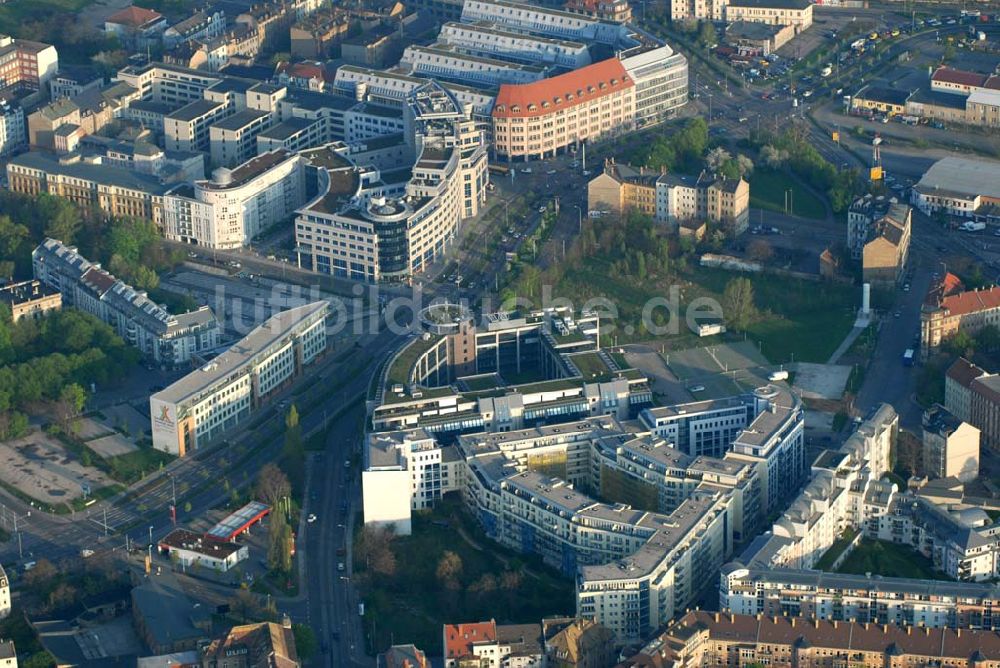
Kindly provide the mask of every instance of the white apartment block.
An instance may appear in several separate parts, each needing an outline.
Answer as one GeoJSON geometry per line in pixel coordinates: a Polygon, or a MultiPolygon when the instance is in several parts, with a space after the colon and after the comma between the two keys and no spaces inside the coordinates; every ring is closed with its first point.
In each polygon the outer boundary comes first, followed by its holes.
{"type": "Polygon", "coordinates": [[[165,116],[163,120],[164,143],[166,150],[189,152],[207,152],[210,145],[209,129],[212,124],[224,118],[232,113],[232,109],[222,102],[205,99],[199,99],[189,103],[165,116]]]}
{"type": "Polygon", "coordinates": [[[247,108],[209,125],[209,149],[211,164],[217,167],[232,167],[243,163],[257,154],[257,136],[272,125],[274,119],[268,112],[247,108]]]}
{"type": "Polygon", "coordinates": [[[19,104],[11,104],[3,100],[0,104],[0,156],[8,155],[27,144],[27,129],[24,112],[19,104]]]}
{"type": "Polygon", "coordinates": [[[505,30],[486,22],[471,24],[456,22],[448,22],[443,25],[438,37],[439,42],[447,43],[470,54],[478,56],[546,66],[557,66],[575,69],[591,64],[592,60],[587,46],[583,43],[566,40],[555,39],[505,30]]]}
{"type": "Polygon", "coordinates": [[[413,45],[406,47],[399,65],[406,68],[411,72],[430,78],[441,78],[447,80],[457,80],[474,86],[491,87],[506,83],[516,84],[533,82],[544,78],[547,70],[542,66],[467,54],[455,47],[445,44],[438,43],[428,47],[413,45]]]}
{"type": "Polygon", "coordinates": [[[936,405],[924,413],[922,438],[924,471],[927,476],[937,478],[947,478],[952,477],[964,483],[972,482],[979,476],[980,448],[980,431],[975,427],[959,419],[940,405],[936,405]]]}
{"type": "Polygon", "coordinates": [[[249,417],[270,399],[272,394],[296,376],[326,349],[327,337],[325,320],[328,310],[328,302],[319,301],[276,314],[257,327],[227,350],[203,366],[150,397],[150,408],[154,448],[180,457],[218,438],[249,417]]]}
{"type": "MultiPolygon", "coordinates": [[[[370,99],[389,106],[404,107],[409,94],[427,83],[427,79],[394,71],[383,71],[351,65],[343,65],[337,69],[333,86],[338,93],[359,99],[370,99]]],[[[496,97],[490,91],[448,82],[441,85],[454,96],[465,109],[472,109],[473,115],[488,116],[496,97]]]]}
{"type": "Polygon", "coordinates": [[[214,171],[212,180],[197,181],[192,185],[182,185],[164,194],[163,213],[163,228],[166,238],[211,248],[228,249],[245,247],[256,236],[272,225],[288,218],[306,201],[306,193],[303,157],[280,149],[253,158],[233,169],[219,168],[214,171]]]}
{"type": "Polygon", "coordinates": [[[13,640],[0,640],[0,668],[18,668],[18,662],[16,648],[13,640]]]}
{"type": "Polygon", "coordinates": [[[631,31],[627,26],[557,9],[548,8],[505,0],[465,0],[461,16],[462,22],[467,24],[486,23],[501,28],[590,44],[594,42],[616,46],[621,42],[632,41],[627,37],[631,31]]]}
{"type": "Polygon", "coordinates": [[[0,619],[4,619],[10,614],[11,608],[10,583],[7,575],[1,564],[0,566],[0,619]]]}
{"type": "Polygon", "coordinates": [[[152,63],[144,66],[128,66],[118,71],[114,79],[127,83],[139,91],[142,100],[165,104],[177,107],[202,99],[204,89],[220,80],[220,76],[202,71],[158,63],[152,63]]]}
{"type": "Polygon", "coordinates": [[[676,226],[680,221],[693,219],[697,217],[699,213],[707,208],[707,196],[703,188],[699,188],[699,181],[697,177],[675,174],[664,174],[656,182],[656,221],[676,226]]]}
{"type": "MultiPolygon", "coordinates": [[[[897,490],[894,484],[881,481],[882,474],[889,470],[890,453],[897,437],[898,417],[890,405],[882,404],[848,439],[840,449],[823,451],[812,465],[812,479],[773,526],[770,532],[761,536],[747,550],[741,559],[747,564],[767,568],[775,567],[805,569],[812,568],[846,529],[862,530],[870,519],[888,512],[897,490]]],[[[780,478],[780,470],[770,469],[761,479],[773,481],[780,478]]],[[[734,453],[740,449],[734,445],[734,453]]]]}
{"type": "Polygon", "coordinates": [[[217,346],[219,341],[219,325],[210,308],[203,306],[194,311],[178,315],[171,314],[148,298],[144,292],[138,291],[84,258],[74,249],[54,239],[46,239],[32,254],[34,277],[61,293],[63,306],[71,306],[89,313],[112,327],[125,342],[139,349],[146,358],[166,367],[177,367],[187,363],[194,357],[217,346]]]}
{"type": "Polygon", "coordinates": [[[999,620],[993,615],[1000,603],[996,585],[833,573],[814,570],[749,568],[735,561],[722,568],[720,579],[720,609],[736,614],[774,616],[794,616],[832,620],[932,628],[992,628],[999,620]]]}

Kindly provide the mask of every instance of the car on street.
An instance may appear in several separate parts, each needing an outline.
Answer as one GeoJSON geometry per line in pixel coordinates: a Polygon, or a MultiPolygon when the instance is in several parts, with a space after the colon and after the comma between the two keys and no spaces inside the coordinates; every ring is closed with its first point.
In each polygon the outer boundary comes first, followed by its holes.
{"type": "Polygon", "coordinates": [[[347,460],[344,460],[344,468],[346,469],[350,468],[351,464],[351,463],[349,459],[345,459],[347,460]]]}
{"type": "Polygon", "coordinates": [[[310,513],[307,518],[307,523],[312,523],[316,521],[317,517],[315,514],[310,513]]]}
{"type": "Polygon", "coordinates": [[[345,571],[345,564],[342,562],[338,562],[337,568],[338,572],[342,572],[345,571]]]}
{"type": "Polygon", "coordinates": [[[900,318],[901,316],[901,312],[899,311],[895,311],[894,316],[896,318],[900,318]]]}
{"type": "Polygon", "coordinates": [[[557,173],[557,170],[553,169],[550,169],[546,171],[547,176],[548,175],[553,175],[557,173]]]}
{"type": "Polygon", "coordinates": [[[690,392],[701,392],[705,390],[705,387],[702,385],[695,385],[688,388],[689,393],[690,392]]]}
{"type": "Polygon", "coordinates": [[[538,210],[538,212],[543,214],[546,212],[547,208],[546,206],[540,206],[538,210]]]}
{"type": "Polygon", "coordinates": [[[521,169],[521,173],[526,174],[531,174],[533,170],[532,169],[531,167],[525,167],[521,169]]]}

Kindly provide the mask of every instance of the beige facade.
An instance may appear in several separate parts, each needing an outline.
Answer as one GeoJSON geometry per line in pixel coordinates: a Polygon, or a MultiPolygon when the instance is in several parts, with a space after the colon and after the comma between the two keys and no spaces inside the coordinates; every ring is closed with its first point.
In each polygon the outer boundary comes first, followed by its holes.
{"type": "Polygon", "coordinates": [[[794,27],[796,34],[809,28],[813,22],[813,4],[807,0],[730,0],[725,10],[725,18],[727,22],[747,21],[775,25],[789,25],[794,27]]]}
{"type": "Polygon", "coordinates": [[[1000,91],[975,91],[966,99],[965,120],[970,125],[993,128],[1000,128],[1000,91]]]}
{"type": "Polygon", "coordinates": [[[635,211],[647,216],[654,216],[656,212],[656,180],[659,174],[640,168],[636,170],[627,165],[618,165],[613,162],[607,162],[603,172],[588,183],[588,211],[606,211],[614,215],[622,215],[630,211],[635,211]]]}
{"type": "Polygon", "coordinates": [[[980,430],[970,424],[959,419],[942,406],[937,405],[926,411],[923,418],[922,452],[925,472],[928,476],[940,478],[954,477],[963,482],[971,482],[978,476],[980,452],[980,430]]]}
{"type": "Polygon", "coordinates": [[[699,668],[711,666],[739,667],[767,665],[791,668],[914,668],[925,666],[940,666],[950,668],[997,668],[1000,664],[1000,633],[993,630],[973,630],[958,628],[927,628],[844,621],[824,621],[782,616],[754,616],[692,610],[682,617],[635,656],[625,662],[624,666],[657,666],[665,668],[699,668]]]}
{"type": "Polygon", "coordinates": [[[958,278],[949,273],[933,285],[921,309],[921,353],[926,355],[938,348],[943,341],[961,331],[974,334],[987,325],[1000,325],[1000,286],[981,290],[966,291],[958,278]]]}
{"type": "Polygon", "coordinates": [[[868,241],[864,244],[862,252],[862,262],[863,280],[876,285],[893,286],[901,280],[907,265],[911,231],[912,209],[906,205],[897,204],[891,206],[887,214],[873,222],[869,227],[868,241]]]}
{"type": "Polygon", "coordinates": [[[579,142],[618,135],[631,129],[635,116],[635,85],[618,58],[611,58],[562,75],[527,84],[501,86],[493,111],[494,150],[499,158],[508,160],[544,158],[579,142]]]}
{"type": "Polygon", "coordinates": [[[661,175],[657,180],[655,188],[655,216],[657,221],[676,227],[684,221],[696,220],[722,224],[735,234],[742,234],[749,227],[749,210],[750,186],[744,179],[729,179],[713,177],[704,172],[697,177],[671,174],[661,175]]]}
{"type": "Polygon", "coordinates": [[[62,304],[61,294],[57,291],[49,289],[36,279],[9,284],[0,288],[0,303],[4,303],[10,308],[12,321],[16,323],[23,318],[38,319],[48,312],[60,309],[62,304]]]}

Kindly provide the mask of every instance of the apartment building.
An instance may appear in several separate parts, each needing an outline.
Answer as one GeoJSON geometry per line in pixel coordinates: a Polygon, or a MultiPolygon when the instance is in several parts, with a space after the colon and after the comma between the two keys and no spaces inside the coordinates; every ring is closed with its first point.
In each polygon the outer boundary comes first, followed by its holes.
{"type": "Polygon", "coordinates": [[[221,636],[213,639],[199,650],[202,668],[212,668],[220,665],[226,668],[264,668],[277,665],[283,668],[300,668],[301,662],[298,654],[293,631],[290,622],[286,621],[281,624],[266,622],[234,626],[221,636]]]}
{"type": "Polygon", "coordinates": [[[436,43],[429,46],[410,45],[406,47],[399,63],[400,67],[411,73],[430,78],[453,80],[475,86],[492,87],[507,83],[518,84],[535,82],[545,77],[547,69],[536,63],[528,64],[469,54],[458,48],[446,43],[436,43]]]}
{"type": "Polygon", "coordinates": [[[167,27],[166,19],[156,11],[131,5],[110,15],[104,20],[104,33],[118,38],[123,48],[140,51],[144,51],[147,47],[158,46],[161,41],[163,32],[167,27]]]}
{"type": "Polygon", "coordinates": [[[793,26],[796,34],[803,32],[811,26],[813,21],[813,3],[809,0],[727,0],[725,8],[725,21],[730,22],[756,22],[770,25],[793,26]]]}
{"type": "Polygon", "coordinates": [[[0,91],[45,91],[49,83],[57,74],[59,66],[57,51],[54,46],[34,41],[15,39],[6,35],[0,35],[0,91]]]}
{"type": "Polygon", "coordinates": [[[465,0],[461,14],[461,22],[471,24],[484,22],[515,31],[580,42],[589,44],[594,42],[614,46],[626,43],[632,46],[635,42],[628,37],[631,31],[627,26],[576,13],[535,5],[529,5],[508,0],[465,0]]]}
{"type": "Polygon", "coordinates": [[[930,287],[923,303],[920,314],[921,336],[920,353],[925,357],[940,347],[944,341],[961,331],[974,336],[983,326],[1000,324],[1000,287],[994,286],[986,289],[966,290],[958,277],[947,272],[940,278],[935,280],[930,287]]]}
{"type": "Polygon", "coordinates": [[[542,619],[542,625],[547,657],[547,665],[551,668],[602,668],[613,664],[615,655],[613,644],[613,636],[609,630],[590,619],[566,617],[548,617],[542,619]]]}
{"type": "MultiPolygon", "coordinates": [[[[823,451],[812,464],[812,478],[768,532],[753,542],[740,558],[743,563],[756,566],[807,569],[813,568],[845,530],[863,528],[870,519],[886,514],[897,490],[894,485],[880,481],[882,474],[890,468],[890,456],[898,430],[898,417],[890,405],[882,404],[864,421],[840,449],[823,451]]],[[[783,480],[771,472],[764,480],[783,480]]],[[[790,486],[786,488],[786,495],[797,487],[790,486]]],[[[778,507],[772,503],[766,507],[772,509],[778,507]]]]}
{"type": "Polygon", "coordinates": [[[10,583],[8,577],[2,566],[0,566],[0,619],[5,619],[11,612],[10,583]]]}
{"type": "Polygon", "coordinates": [[[18,668],[18,662],[15,644],[13,640],[0,640],[0,668],[18,668]]]}
{"type": "Polygon", "coordinates": [[[221,10],[209,10],[203,11],[196,11],[190,16],[180,22],[169,27],[163,32],[162,37],[164,48],[171,49],[185,42],[196,40],[210,40],[223,34],[226,26],[225,12],[221,10]]]}
{"type": "MultiPolygon", "coordinates": [[[[493,147],[498,159],[510,161],[516,159],[543,159],[587,140],[607,139],[634,128],[635,110],[635,84],[617,58],[611,58],[582,68],[533,83],[516,85],[504,84],[500,88],[492,114],[493,124],[493,147]]],[[[467,6],[477,1],[468,0],[467,6]]]]}
{"type": "Polygon", "coordinates": [[[270,113],[256,109],[246,108],[224,118],[211,123],[208,128],[210,161],[213,166],[232,167],[243,163],[257,154],[257,136],[272,126],[274,119],[270,113]]]}
{"type": "Polygon", "coordinates": [[[632,19],[632,12],[630,4],[625,0],[567,0],[562,8],[567,12],[583,14],[598,19],[620,23],[630,23],[632,19]]]}
{"type": "Polygon", "coordinates": [[[1000,203],[1000,162],[958,157],[946,157],[934,163],[911,190],[911,203],[926,214],[940,213],[982,222],[995,223],[1000,220],[997,210],[1000,203]]]}
{"type": "Polygon", "coordinates": [[[6,169],[10,191],[31,195],[43,193],[64,197],[72,201],[87,215],[103,212],[108,215],[143,218],[160,224],[162,220],[162,197],[167,188],[152,176],[104,164],[100,156],[82,157],[77,154],[57,160],[38,152],[21,153],[9,161],[6,169]]]}
{"type": "Polygon", "coordinates": [[[945,408],[958,419],[968,423],[980,431],[981,444],[993,449],[1000,447],[1000,376],[987,372],[963,358],[959,358],[947,369],[945,381],[945,408]]]}
{"type": "Polygon", "coordinates": [[[700,220],[724,224],[735,234],[742,234],[749,227],[749,204],[750,194],[749,185],[743,178],[731,179],[715,177],[703,172],[697,177],[673,174],[663,174],[656,181],[655,219],[676,230],[683,221],[700,220]]]}
{"type": "Polygon", "coordinates": [[[211,179],[178,186],[164,193],[162,226],[165,237],[172,240],[213,248],[225,249],[240,248],[250,243],[253,238],[271,226],[291,217],[307,198],[303,157],[279,148],[250,159],[233,169],[217,168],[211,179]]]}
{"type": "Polygon", "coordinates": [[[497,625],[494,619],[487,622],[451,624],[445,624],[443,628],[444,668],[456,668],[473,664],[482,668],[527,668],[546,664],[541,624],[519,624],[497,625]]]}
{"type": "Polygon", "coordinates": [[[406,644],[404,645],[393,645],[377,656],[376,660],[378,668],[430,668],[431,664],[424,652],[412,644],[406,644]]]}
{"type": "Polygon", "coordinates": [[[625,667],[660,666],[667,668],[690,668],[719,665],[744,666],[762,663],[799,668],[848,664],[862,668],[883,668],[887,666],[918,666],[943,665],[968,668],[993,666],[996,662],[992,657],[1000,650],[1000,634],[992,630],[974,630],[959,628],[919,628],[855,621],[824,621],[780,616],[742,615],[694,610],[688,612],[645,646],[639,653],[618,665],[625,667]]]}
{"type": "Polygon", "coordinates": [[[47,313],[61,309],[62,303],[61,294],[38,280],[32,280],[9,283],[0,288],[0,302],[6,305],[10,311],[12,323],[16,323],[23,318],[36,320],[42,317],[47,313]]]}
{"type": "Polygon", "coordinates": [[[170,105],[175,108],[203,99],[203,92],[207,87],[220,80],[220,76],[212,73],[159,63],[151,63],[141,66],[127,66],[118,71],[114,79],[128,84],[140,92],[140,100],[170,105]]]}
{"type": "Polygon", "coordinates": [[[210,308],[206,306],[178,315],[171,314],[139,291],[82,257],[76,250],[53,239],[47,239],[32,252],[33,272],[37,280],[60,293],[63,306],[70,306],[86,312],[111,326],[126,343],[135,347],[150,361],[167,368],[175,368],[191,362],[191,358],[218,346],[220,326],[210,308]]]}
{"type": "Polygon", "coordinates": [[[330,10],[315,12],[301,21],[295,23],[290,30],[291,54],[294,58],[305,59],[324,59],[330,55],[331,49],[346,37],[350,26],[350,16],[342,12],[330,10]]]}
{"type": "Polygon", "coordinates": [[[190,152],[208,152],[210,145],[210,136],[209,129],[212,124],[223,119],[231,113],[231,109],[223,102],[204,99],[199,99],[189,103],[165,116],[163,122],[164,143],[167,150],[190,152]]]}
{"type": "Polygon", "coordinates": [[[451,45],[476,56],[496,58],[528,64],[551,65],[575,69],[589,65],[592,61],[586,44],[569,40],[556,39],[507,30],[487,22],[479,22],[471,24],[456,22],[448,22],[443,25],[438,36],[439,42],[451,45]]]}
{"type": "Polygon", "coordinates": [[[1000,602],[996,587],[988,583],[949,582],[903,578],[832,573],[815,570],[748,568],[734,561],[723,568],[720,578],[720,610],[738,615],[786,616],[810,619],[849,621],[930,628],[959,627],[970,629],[989,629],[994,625],[993,610],[1000,602]]]}
{"type": "Polygon", "coordinates": [[[706,20],[716,22],[723,22],[726,18],[725,11],[727,4],[727,0],[672,0],[668,3],[671,21],[678,22],[689,20],[706,20]]]}
{"type": "Polygon", "coordinates": [[[456,97],[433,80],[410,92],[403,113],[406,162],[413,165],[410,175],[402,174],[403,182],[393,188],[382,181],[379,171],[359,169],[343,152],[327,148],[305,153],[318,172],[320,188],[316,198],[299,210],[295,226],[299,265],[318,272],[373,282],[408,281],[444,252],[461,220],[475,215],[485,200],[487,178],[485,142],[481,132],[456,97]]]}
{"type": "Polygon", "coordinates": [[[272,316],[228,349],[204,365],[164,389],[150,396],[150,409],[154,448],[180,457],[221,437],[228,431],[248,418],[269,401],[274,392],[298,375],[326,349],[327,338],[325,322],[329,304],[323,300],[290,309],[272,316]]]}
{"type": "Polygon", "coordinates": [[[871,235],[870,231],[875,221],[888,213],[890,204],[889,200],[884,196],[875,197],[870,194],[857,198],[851,205],[848,210],[847,246],[852,258],[856,260],[861,260],[864,247],[871,235]]]}
{"type": "Polygon", "coordinates": [[[5,156],[27,145],[27,129],[24,112],[19,103],[0,100],[0,156],[5,156]]]}
{"type": "Polygon", "coordinates": [[[922,421],[922,451],[925,474],[930,477],[941,478],[953,477],[964,483],[972,482],[979,476],[980,442],[980,431],[975,427],[959,419],[944,407],[938,404],[925,411],[922,421]]]}
{"type": "Polygon", "coordinates": [[[893,287],[901,282],[907,269],[911,231],[912,212],[910,206],[903,204],[891,204],[886,214],[875,219],[867,228],[867,239],[862,248],[862,271],[863,281],[876,286],[893,287]]]}
{"type": "Polygon", "coordinates": [[[656,212],[656,183],[660,174],[641,167],[637,170],[628,165],[619,165],[609,158],[605,163],[603,171],[588,183],[588,211],[606,211],[615,216],[621,216],[633,211],[652,217],[656,212]]]}

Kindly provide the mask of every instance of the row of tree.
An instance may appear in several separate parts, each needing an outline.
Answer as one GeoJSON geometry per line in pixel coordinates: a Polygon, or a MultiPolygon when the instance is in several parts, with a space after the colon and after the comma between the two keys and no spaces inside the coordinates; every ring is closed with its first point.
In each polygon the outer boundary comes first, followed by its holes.
{"type": "Polygon", "coordinates": [[[807,139],[805,134],[794,128],[790,128],[780,135],[775,135],[768,133],[755,133],[756,141],[761,142],[760,162],[772,169],[787,169],[794,173],[815,189],[826,194],[833,211],[839,213],[846,210],[860,191],[860,178],[856,169],[840,169],[825,160],[807,139]]]}

